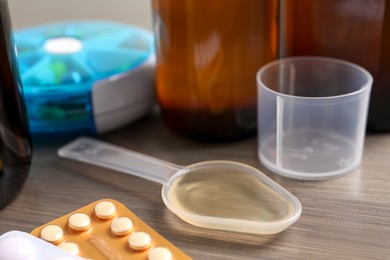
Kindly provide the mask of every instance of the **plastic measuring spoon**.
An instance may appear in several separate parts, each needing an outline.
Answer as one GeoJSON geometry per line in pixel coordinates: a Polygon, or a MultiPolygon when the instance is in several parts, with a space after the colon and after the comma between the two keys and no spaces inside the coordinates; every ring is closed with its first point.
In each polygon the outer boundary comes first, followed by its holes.
{"type": "Polygon", "coordinates": [[[166,206],[179,217],[189,223],[199,227],[259,234],[274,234],[282,231],[291,225],[299,218],[302,209],[299,200],[289,192],[255,168],[241,163],[230,161],[208,161],[197,163],[187,166],[180,166],[107,143],[86,137],[81,137],[58,149],[59,156],[73,159],[101,166],[137,176],[163,184],[162,193],[162,198],[166,206]]]}

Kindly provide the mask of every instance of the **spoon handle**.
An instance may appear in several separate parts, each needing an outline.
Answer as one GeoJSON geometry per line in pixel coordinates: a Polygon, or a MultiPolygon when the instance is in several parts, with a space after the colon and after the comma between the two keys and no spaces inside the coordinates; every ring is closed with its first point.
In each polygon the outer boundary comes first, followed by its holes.
{"type": "Polygon", "coordinates": [[[183,167],[136,152],[98,140],[86,137],[80,137],[60,148],[57,153],[61,157],[77,160],[96,165],[115,170],[128,174],[133,175],[156,182],[163,184],[167,182],[169,178],[183,167]]]}

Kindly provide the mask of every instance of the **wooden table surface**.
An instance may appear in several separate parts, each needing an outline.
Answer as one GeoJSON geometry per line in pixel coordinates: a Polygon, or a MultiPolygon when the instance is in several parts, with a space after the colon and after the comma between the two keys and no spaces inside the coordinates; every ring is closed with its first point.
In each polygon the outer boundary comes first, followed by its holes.
{"type": "Polygon", "coordinates": [[[193,226],[182,221],[167,209],[161,200],[161,185],[156,183],[110,170],[58,157],[55,152],[70,139],[60,139],[34,142],[34,155],[30,173],[21,195],[12,203],[0,212],[0,234],[13,230],[31,232],[34,228],[100,199],[107,198],[117,199],[158,232],[195,259],[390,259],[390,134],[374,135],[367,135],[363,161],[360,169],[346,176],[330,180],[309,182],[294,180],[278,176],[265,169],[260,163],[257,156],[257,140],[256,136],[241,141],[229,143],[203,143],[185,139],[170,132],[155,113],[139,121],[115,132],[99,136],[100,139],[171,162],[181,165],[185,165],[205,160],[220,159],[240,161],[256,167],[298,197],[302,204],[303,211],[299,220],[285,231],[276,235],[254,235],[205,229],[193,226]]]}

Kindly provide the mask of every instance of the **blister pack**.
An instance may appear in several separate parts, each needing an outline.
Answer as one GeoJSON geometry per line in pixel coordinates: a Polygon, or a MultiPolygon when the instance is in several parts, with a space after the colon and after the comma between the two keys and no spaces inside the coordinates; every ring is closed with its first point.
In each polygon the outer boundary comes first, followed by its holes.
{"type": "Polygon", "coordinates": [[[62,248],[72,254],[84,258],[97,260],[135,259],[165,260],[176,259],[191,259],[190,257],[145,223],[126,207],[117,201],[109,199],[104,199],[95,202],[41,226],[33,230],[31,234],[58,247],[62,248]]]}

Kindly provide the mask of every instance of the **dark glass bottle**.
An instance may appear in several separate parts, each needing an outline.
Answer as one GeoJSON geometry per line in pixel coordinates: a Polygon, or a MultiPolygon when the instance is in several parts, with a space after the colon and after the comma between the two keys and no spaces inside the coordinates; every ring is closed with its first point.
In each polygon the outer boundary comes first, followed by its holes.
{"type": "Polygon", "coordinates": [[[390,2],[382,0],[289,0],[282,3],[281,57],[290,56],[313,55],[328,56],[350,61],[365,67],[374,76],[368,119],[368,131],[390,131],[390,9],[390,2]]]}
{"type": "Polygon", "coordinates": [[[210,141],[218,141],[238,139],[255,134],[257,123],[257,102],[256,73],[262,65],[277,58],[277,36],[278,0],[231,0],[227,1],[213,0],[188,0],[184,1],[170,0],[152,0],[157,58],[157,72],[156,76],[157,96],[161,111],[162,117],[167,125],[176,132],[192,138],[210,141]]]}
{"type": "Polygon", "coordinates": [[[32,152],[31,140],[27,123],[27,116],[25,106],[22,97],[22,88],[18,66],[16,56],[16,50],[13,37],[8,2],[7,0],[0,0],[0,209],[9,204],[20,192],[28,175],[32,152]]]}

